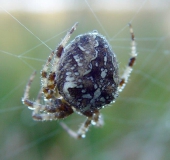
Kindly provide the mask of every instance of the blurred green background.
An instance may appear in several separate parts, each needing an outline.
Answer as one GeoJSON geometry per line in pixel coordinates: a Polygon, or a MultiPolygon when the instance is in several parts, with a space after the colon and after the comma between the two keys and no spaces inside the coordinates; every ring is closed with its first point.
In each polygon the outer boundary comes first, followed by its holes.
{"type": "MultiPolygon", "coordinates": [[[[141,2],[135,10],[95,10],[95,6],[91,5],[93,13],[89,7],[79,10],[65,10],[54,13],[11,12],[12,16],[16,17],[20,22],[43,41],[53,50],[65,35],[67,30],[76,22],[79,21],[79,26],[72,36],[71,39],[80,34],[94,30],[98,30],[102,34],[106,36],[118,58],[121,74],[128,61],[131,45],[128,23],[131,21],[136,37],[138,55],[136,64],[126,87],[117,99],[116,103],[107,107],[101,111],[104,117],[105,125],[101,128],[91,127],[84,140],[76,140],[70,137],[60,126],[58,121],[46,122],[36,122],[31,119],[31,111],[26,106],[22,105],[21,101],[27,80],[35,69],[38,73],[32,86],[30,99],[35,99],[40,87],[40,71],[44,63],[51,51],[35,37],[3,10],[0,13],[0,115],[0,159],[23,160],[28,160],[32,159],[41,160],[88,160],[108,160],[112,159],[117,160],[169,160],[170,158],[170,95],[170,87],[169,83],[170,75],[170,39],[170,13],[168,9],[164,10],[154,9],[145,9],[149,2],[148,0],[143,7],[141,2]],[[139,14],[137,11],[141,8],[139,14]],[[98,17],[97,21],[95,17],[98,17]]],[[[72,128],[76,130],[86,118],[76,114],[74,114],[62,121],[72,128]]]]}

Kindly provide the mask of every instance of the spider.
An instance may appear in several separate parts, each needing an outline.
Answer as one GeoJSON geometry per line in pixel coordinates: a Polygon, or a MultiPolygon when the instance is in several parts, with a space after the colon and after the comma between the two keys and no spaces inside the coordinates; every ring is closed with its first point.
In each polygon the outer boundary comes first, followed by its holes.
{"type": "Polygon", "coordinates": [[[81,125],[77,132],[70,129],[65,123],[61,122],[61,126],[67,131],[69,135],[77,139],[80,138],[84,138],[88,129],[91,124],[94,125],[99,126],[103,125],[103,120],[99,111],[108,104],[113,103],[118,95],[123,89],[128,80],[128,79],[137,56],[136,47],[133,30],[131,24],[129,24],[132,44],[131,45],[131,56],[128,64],[122,76],[119,77],[118,68],[118,63],[115,55],[105,37],[95,31],[84,34],[78,36],[66,46],[66,44],[70,38],[71,34],[76,30],[78,23],[75,23],[55,50],[51,52],[41,72],[41,81],[42,85],[36,100],[32,102],[29,98],[29,95],[31,84],[35,76],[36,72],[33,73],[30,78],[26,87],[22,101],[28,108],[33,110],[32,116],[34,120],[41,121],[63,119],[75,112],[76,112],[87,117],[86,121],[81,125]],[[43,95],[44,104],[40,104],[40,100],[43,95]]]}

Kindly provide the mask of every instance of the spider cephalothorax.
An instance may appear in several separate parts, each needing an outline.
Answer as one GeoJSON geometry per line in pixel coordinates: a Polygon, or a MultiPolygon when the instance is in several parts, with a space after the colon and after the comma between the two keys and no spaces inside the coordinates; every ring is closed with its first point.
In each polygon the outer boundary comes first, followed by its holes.
{"type": "Polygon", "coordinates": [[[93,124],[99,126],[103,124],[99,111],[102,107],[103,109],[105,105],[114,101],[118,94],[124,87],[127,81],[135,61],[136,53],[136,48],[133,31],[130,24],[130,30],[132,42],[132,48],[130,61],[122,76],[121,75],[119,79],[118,68],[118,64],[116,57],[109,44],[105,37],[101,35],[96,31],[95,31],[77,36],[75,39],[66,46],[66,44],[74,30],[76,30],[77,22],[66,35],[55,51],[52,52],[49,57],[41,72],[41,77],[42,87],[35,102],[30,100],[29,99],[29,91],[32,80],[34,79],[35,71],[31,77],[26,87],[24,96],[22,100],[24,104],[33,109],[33,118],[36,120],[54,120],[64,118],[76,111],[86,116],[87,119],[77,132],[74,132],[63,123],[60,123],[65,130],[74,138],[80,138],[85,137],[85,133],[86,133],[90,124],[93,124]],[[40,104],[41,95],[43,95],[44,100],[45,104],[40,104]],[[53,65],[50,68],[50,63],[53,65]]]}

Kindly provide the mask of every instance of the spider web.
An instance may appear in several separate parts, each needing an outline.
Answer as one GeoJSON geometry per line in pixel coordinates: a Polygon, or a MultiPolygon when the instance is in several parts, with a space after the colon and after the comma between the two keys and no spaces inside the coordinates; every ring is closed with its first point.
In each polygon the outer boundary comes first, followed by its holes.
{"type": "MultiPolygon", "coordinates": [[[[36,159],[58,159],[63,160],[67,159],[71,160],[86,159],[113,159],[120,160],[124,159],[131,160],[169,159],[170,136],[170,112],[169,108],[170,104],[169,96],[170,94],[169,75],[170,61],[170,31],[169,12],[170,6],[167,0],[161,1],[157,0],[134,1],[136,0],[118,1],[105,0],[97,1],[70,1],[60,1],[56,2],[51,0],[46,3],[29,1],[28,5],[26,1],[14,2],[18,9],[6,1],[2,1],[0,11],[0,19],[1,23],[0,28],[0,63],[0,131],[0,159],[36,159]],[[73,34],[71,39],[80,34],[94,30],[94,29],[106,36],[118,58],[121,74],[127,63],[131,47],[131,43],[128,25],[131,21],[136,38],[138,55],[136,63],[127,85],[114,104],[101,111],[104,116],[105,124],[102,128],[91,127],[85,139],[77,141],[69,137],[65,131],[60,127],[58,121],[48,122],[34,122],[31,117],[31,111],[21,104],[21,98],[29,77],[34,70],[40,71],[51,50],[54,49],[64,36],[69,28],[78,20],[79,26],[73,34]],[[22,9],[18,7],[22,5],[22,9]]],[[[64,120],[71,128],[76,130],[85,118],[75,114],[64,120]]],[[[32,86],[30,98],[34,100],[40,87],[40,74],[38,73],[32,86]]]]}

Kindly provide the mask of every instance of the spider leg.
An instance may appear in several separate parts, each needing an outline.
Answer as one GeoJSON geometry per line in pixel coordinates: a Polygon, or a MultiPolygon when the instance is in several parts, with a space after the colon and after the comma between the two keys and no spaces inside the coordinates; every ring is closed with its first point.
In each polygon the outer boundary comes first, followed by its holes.
{"type": "Polygon", "coordinates": [[[101,113],[97,110],[96,111],[93,115],[93,118],[91,123],[93,124],[91,125],[97,125],[95,126],[100,127],[104,125],[103,117],[101,113]]]}
{"type": "Polygon", "coordinates": [[[36,70],[35,73],[34,71],[32,75],[31,75],[29,80],[26,86],[23,98],[22,99],[23,104],[27,106],[31,109],[34,110],[38,108],[40,108],[39,105],[40,107],[41,105],[41,110],[44,110],[45,107],[44,106],[40,104],[40,100],[42,92],[41,93],[42,89],[41,88],[38,94],[37,98],[35,102],[30,100],[29,99],[29,95],[31,84],[35,77],[36,73],[36,70]]]}
{"type": "Polygon", "coordinates": [[[23,104],[25,104],[25,105],[30,107],[30,110],[31,108],[34,109],[34,106],[32,101],[30,100],[29,99],[29,95],[31,84],[35,77],[36,73],[36,71],[34,72],[33,73],[30,78],[26,86],[23,98],[22,99],[23,104]]]}
{"type": "Polygon", "coordinates": [[[40,100],[37,100],[34,102],[26,98],[25,100],[23,97],[23,103],[29,107],[30,108],[34,110],[32,114],[33,119],[36,120],[40,121],[51,120],[55,120],[67,117],[68,116],[73,113],[73,110],[70,105],[66,103],[63,99],[56,99],[54,104],[52,105],[43,105],[37,102],[40,100]]]}
{"type": "Polygon", "coordinates": [[[66,35],[59,45],[55,50],[55,51],[52,52],[43,68],[41,72],[42,79],[43,83],[42,83],[44,95],[45,95],[46,99],[48,99],[52,98],[55,93],[54,89],[56,85],[55,78],[55,73],[59,59],[61,56],[64,48],[66,44],[70,38],[72,33],[75,31],[78,24],[79,23],[75,23],[72,28],[68,31],[66,35]],[[52,67],[50,72],[48,76],[47,77],[48,66],[52,59],[53,59],[52,67]]]}
{"type": "Polygon", "coordinates": [[[36,73],[36,71],[34,71],[32,75],[31,75],[29,80],[26,86],[23,98],[22,99],[23,104],[24,104],[30,108],[30,109],[35,110],[33,109],[38,108],[40,107],[37,107],[41,105],[40,102],[41,97],[42,93],[42,89],[40,89],[39,94],[38,92],[37,98],[35,102],[30,100],[29,99],[29,95],[31,84],[35,77],[36,73]]]}
{"type": "Polygon", "coordinates": [[[47,80],[47,74],[48,68],[50,63],[53,58],[54,54],[54,51],[52,51],[47,60],[44,66],[43,67],[42,71],[41,72],[41,83],[43,84],[48,82],[46,82],[47,80]]]}
{"type": "Polygon", "coordinates": [[[124,88],[127,82],[133,67],[136,60],[137,53],[136,49],[136,45],[135,38],[132,26],[130,23],[129,26],[131,37],[132,42],[131,43],[131,56],[129,60],[129,62],[120,79],[119,86],[118,90],[119,90],[120,93],[124,88]]]}
{"type": "Polygon", "coordinates": [[[78,24],[78,23],[77,21],[67,33],[66,35],[59,45],[54,52],[57,57],[60,58],[63,50],[71,36],[71,34],[75,31],[78,24]]]}
{"type": "Polygon", "coordinates": [[[62,99],[56,99],[54,104],[52,105],[39,105],[39,107],[38,107],[33,111],[32,116],[34,120],[42,121],[49,120],[55,120],[64,118],[68,116],[73,113],[73,111],[72,107],[68,104],[62,99]]]}
{"type": "Polygon", "coordinates": [[[22,99],[23,104],[24,104],[30,108],[30,109],[34,110],[33,113],[33,118],[36,120],[53,120],[63,118],[73,113],[73,110],[70,105],[61,98],[59,99],[56,98],[53,102],[54,103],[48,103],[51,105],[44,105],[40,104],[41,93],[41,89],[39,92],[38,97],[37,95],[37,100],[35,102],[30,100],[29,99],[29,95],[31,84],[35,77],[36,72],[33,72],[33,73],[30,78],[26,86],[26,87],[23,98],[22,99]],[[41,113],[42,112],[44,113],[41,113]]]}
{"type": "Polygon", "coordinates": [[[74,131],[68,127],[65,123],[61,122],[60,123],[60,124],[64,130],[66,130],[67,133],[72,137],[76,139],[85,138],[86,134],[86,133],[88,130],[91,124],[98,126],[104,125],[103,124],[103,120],[102,122],[101,117],[99,111],[95,111],[97,112],[95,113],[91,116],[87,117],[86,121],[81,125],[77,132],[74,131]]]}
{"type": "Polygon", "coordinates": [[[36,100],[37,104],[38,102],[39,104],[42,97],[42,88],[41,88],[38,93],[36,100]]]}
{"type": "Polygon", "coordinates": [[[85,138],[85,134],[88,130],[89,127],[91,123],[91,119],[89,116],[86,121],[82,124],[78,131],[76,132],[69,128],[65,123],[61,122],[60,123],[60,124],[64,130],[66,130],[67,133],[72,137],[76,139],[85,138]]]}

